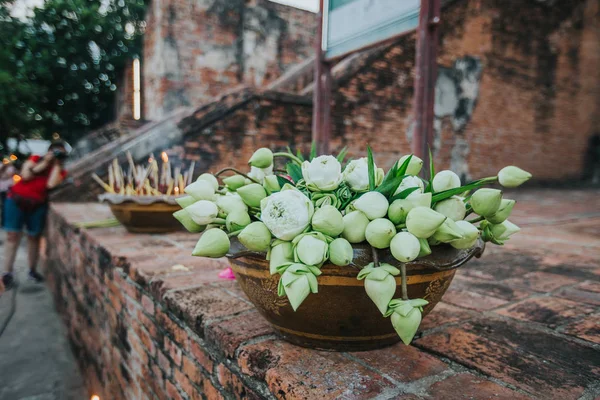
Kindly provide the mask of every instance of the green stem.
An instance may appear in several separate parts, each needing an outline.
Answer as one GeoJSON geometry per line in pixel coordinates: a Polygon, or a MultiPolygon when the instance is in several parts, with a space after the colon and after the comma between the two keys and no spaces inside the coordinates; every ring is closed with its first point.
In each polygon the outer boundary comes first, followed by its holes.
{"type": "Polygon", "coordinates": [[[406,228],[406,224],[398,224],[400,225],[396,225],[395,228],[398,230],[406,228]]]}
{"type": "Polygon", "coordinates": [[[228,237],[233,237],[239,235],[242,231],[243,229],[239,230],[238,230],[227,234],[228,237]]]}
{"type": "Polygon", "coordinates": [[[222,169],[213,175],[216,177],[218,177],[223,173],[229,171],[235,172],[235,173],[244,177],[247,179],[248,179],[255,183],[259,184],[261,183],[247,175],[236,169],[231,167],[227,167],[222,169]]]}
{"type": "Polygon", "coordinates": [[[482,216],[480,216],[474,219],[466,221],[473,224],[484,220],[485,218],[482,216]]]}
{"type": "Polygon", "coordinates": [[[215,220],[213,220],[211,224],[218,225],[225,225],[226,223],[225,219],[219,218],[215,218],[215,220]]]}
{"type": "Polygon", "coordinates": [[[403,300],[408,300],[407,287],[407,283],[406,266],[403,262],[400,267],[401,271],[401,284],[402,296],[403,300]]]}
{"type": "Polygon", "coordinates": [[[275,157],[285,157],[290,159],[300,166],[302,165],[302,161],[297,157],[292,154],[284,152],[277,152],[272,155],[275,157]]]}
{"type": "Polygon", "coordinates": [[[373,263],[375,267],[379,267],[379,262],[377,249],[371,246],[372,250],[373,263]]]}

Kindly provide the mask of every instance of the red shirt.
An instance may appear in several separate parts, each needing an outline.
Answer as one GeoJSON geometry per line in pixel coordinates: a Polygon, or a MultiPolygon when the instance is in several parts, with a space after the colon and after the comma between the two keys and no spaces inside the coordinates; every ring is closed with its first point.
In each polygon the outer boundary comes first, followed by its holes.
{"type": "MultiPolygon", "coordinates": [[[[47,185],[52,168],[52,165],[42,172],[34,175],[32,179],[26,181],[22,180],[14,184],[11,188],[8,195],[10,198],[13,194],[19,196],[41,202],[45,201],[48,197],[48,190],[47,185]]],[[[42,157],[35,155],[28,159],[36,164],[42,157]]],[[[61,176],[63,179],[67,175],[67,171],[63,169],[61,172],[61,176]]]]}

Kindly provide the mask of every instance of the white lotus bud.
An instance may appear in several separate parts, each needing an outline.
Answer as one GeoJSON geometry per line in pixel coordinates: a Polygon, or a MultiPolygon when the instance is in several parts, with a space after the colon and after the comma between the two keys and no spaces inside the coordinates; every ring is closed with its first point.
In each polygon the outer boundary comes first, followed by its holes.
{"type": "Polygon", "coordinates": [[[217,178],[213,175],[209,173],[203,173],[198,177],[196,181],[205,181],[210,183],[215,191],[217,191],[219,187],[219,184],[217,178]]]}
{"type": "Polygon", "coordinates": [[[367,226],[369,224],[369,220],[363,212],[359,211],[354,211],[347,214],[343,217],[344,225],[344,229],[342,233],[343,238],[347,239],[351,243],[359,243],[364,241],[366,237],[365,235],[367,226]]]}
{"type": "Polygon", "coordinates": [[[217,258],[225,256],[229,250],[230,244],[229,238],[225,232],[217,228],[213,228],[206,231],[202,234],[195,247],[192,253],[193,256],[199,256],[217,258]]]}
{"type": "Polygon", "coordinates": [[[185,208],[192,204],[196,202],[197,200],[193,198],[194,197],[187,195],[189,196],[184,196],[178,197],[174,200],[183,208],[185,208]]]}
{"type": "Polygon", "coordinates": [[[498,179],[500,184],[505,187],[510,188],[518,187],[523,183],[530,179],[533,176],[528,172],[523,170],[515,166],[507,166],[502,169],[498,174],[498,179]]]}
{"type": "Polygon", "coordinates": [[[338,188],[342,179],[341,164],[336,158],[330,155],[325,155],[314,158],[312,161],[304,161],[302,165],[302,171],[303,177],[309,190],[316,191],[331,191],[338,188]]]}
{"type": "Polygon", "coordinates": [[[267,148],[261,148],[256,150],[248,162],[251,166],[259,168],[267,168],[273,164],[273,154],[271,150],[267,148]]]}
{"type": "Polygon", "coordinates": [[[490,216],[497,212],[500,206],[502,198],[502,191],[495,189],[488,188],[484,188],[476,191],[472,196],[470,202],[474,212],[481,216],[485,217],[490,216]]]}
{"type": "Polygon", "coordinates": [[[383,249],[388,248],[392,239],[396,234],[396,229],[394,225],[390,220],[383,218],[378,218],[373,220],[368,224],[366,229],[365,234],[366,239],[370,245],[378,249],[383,249]]]}
{"type": "Polygon", "coordinates": [[[204,180],[197,180],[197,181],[187,186],[186,186],[184,190],[186,194],[191,195],[194,199],[199,200],[211,200],[211,201],[215,199],[215,191],[213,186],[211,182],[204,180]]]}
{"type": "Polygon", "coordinates": [[[466,214],[466,206],[462,198],[457,196],[453,196],[449,198],[441,201],[436,204],[434,209],[441,214],[455,221],[463,220],[466,214]]]}
{"type": "Polygon", "coordinates": [[[244,202],[246,204],[251,207],[260,207],[261,200],[267,196],[265,189],[260,184],[252,183],[238,189],[237,192],[240,196],[244,202]]]}
{"type": "MultiPolygon", "coordinates": [[[[423,160],[418,157],[414,155],[413,154],[410,161],[405,174],[414,175],[414,176],[418,175],[422,168],[423,164],[423,160]]],[[[401,157],[398,163],[398,166],[401,166],[410,155],[406,155],[401,157]]]]}
{"type": "Polygon", "coordinates": [[[404,263],[409,262],[415,259],[419,256],[421,246],[418,238],[412,234],[408,232],[398,232],[393,238],[390,244],[390,249],[393,257],[399,261],[404,263]]]}
{"type": "Polygon", "coordinates": [[[444,170],[437,173],[434,177],[432,182],[433,192],[440,192],[460,187],[461,185],[460,179],[458,175],[452,171],[448,170],[444,170]]]}
{"type": "Polygon", "coordinates": [[[244,228],[252,222],[249,215],[246,211],[242,210],[235,210],[227,215],[226,220],[226,227],[229,232],[233,232],[238,231],[244,228]]]}
{"type": "Polygon", "coordinates": [[[494,224],[499,224],[505,221],[510,215],[513,208],[515,204],[515,200],[506,199],[502,199],[500,205],[498,209],[495,213],[491,215],[486,217],[488,221],[494,224]]]}
{"type": "Polygon", "coordinates": [[[227,177],[223,179],[224,184],[231,190],[236,190],[241,187],[245,185],[246,178],[240,175],[232,175],[234,176],[227,177]]]}
{"type": "Polygon", "coordinates": [[[216,202],[217,205],[220,210],[222,210],[226,215],[235,211],[248,211],[248,206],[244,202],[240,196],[236,194],[232,195],[224,196],[218,196],[216,202]]]}
{"type": "Polygon", "coordinates": [[[315,266],[320,266],[328,259],[328,254],[329,246],[323,235],[316,232],[312,232],[310,233],[302,234],[293,240],[295,261],[300,262],[306,265],[315,266]]]}
{"type": "Polygon", "coordinates": [[[432,236],[434,240],[444,243],[450,243],[456,240],[462,239],[463,237],[461,230],[457,225],[456,222],[449,218],[447,218],[444,222],[436,231],[432,236]]]}
{"type": "Polygon", "coordinates": [[[200,200],[185,208],[194,222],[200,225],[208,225],[214,221],[218,214],[218,210],[217,206],[213,202],[205,200],[200,200]]]}
{"type": "Polygon", "coordinates": [[[415,207],[408,214],[406,221],[407,230],[418,238],[428,238],[434,234],[437,229],[441,226],[446,219],[445,216],[427,207],[415,207]]]}
{"type": "Polygon", "coordinates": [[[338,266],[345,266],[353,262],[353,250],[352,246],[346,239],[342,238],[337,238],[330,243],[329,248],[329,258],[332,263],[338,266]]]}
{"type": "Polygon", "coordinates": [[[248,249],[254,251],[265,251],[269,248],[271,240],[271,234],[265,224],[257,221],[258,222],[253,222],[246,226],[238,236],[239,241],[248,249]]]}
{"type": "Polygon", "coordinates": [[[491,231],[494,237],[500,241],[504,241],[514,234],[519,232],[520,228],[516,225],[507,220],[506,220],[500,224],[491,225],[491,231]]]}
{"type": "Polygon", "coordinates": [[[190,232],[195,233],[201,232],[207,227],[204,225],[199,225],[194,222],[188,212],[184,209],[177,211],[172,215],[190,232]]]}
{"type": "Polygon", "coordinates": [[[418,177],[414,176],[409,176],[404,178],[394,193],[394,196],[402,192],[407,189],[415,187],[419,188],[415,192],[411,193],[411,195],[415,193],[423,193],[424,189],[424,184],[422,180],[418,177]]]}
{"type": "Polygon", "coordinates": [[[341,234],[344,229],[344,222],[342,214],[334,206],[326,205],[316,210],[312,219],[312,224],[313,230],[320,232],[331,237],[335,237],[341,234]]]}
{"type": "Polygon", "coordinates": [[[263,183],[263,186],[268,193],[270,193],[277,192],[281,190],[281,187],[278,180],[276,175],[265,176],[263,183]]]}
{"type": "Polygon", "coordinates": [[[474,246],[479,236],[479,231],[477,227],[467,221],[457,221],[456,224],[459,228],[464,238],[450,242],[451,246],[457,249],[468,249],[474,246]]]}
{"type": "Polygon", "coordinates": [[[387,213],[389,205],[387,198],[381,193],[373,191],[374,192],[368,192],[364,194],[358,199],[354,203],[354,209],[361,211],[371,220],[384,217],[387,213]]]}

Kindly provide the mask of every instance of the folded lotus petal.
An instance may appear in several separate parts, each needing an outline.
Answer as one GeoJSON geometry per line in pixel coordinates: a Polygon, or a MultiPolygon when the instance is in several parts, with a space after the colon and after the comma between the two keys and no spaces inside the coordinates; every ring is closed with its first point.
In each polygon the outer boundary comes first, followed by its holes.
{"type": "Polygon", "coordinates": [[[375,267],[375,271],[383,271],[387,276],[382,280],[374,280],[370,278],[373,273],[370,274],[365,281],[365,289],[368,296],[375,304],[381,313],[385,314],[388,308],[388,304],[392,299],[396,290],[396,283],[394,277],[385,271],[375,267]]]}
{"type": "Polygon", "coordinates": [[[430,303],[427,300],[423,299],[410,299],[412,300],[408,300],[408,303],[412,305],[414,307],[421,307],[426,305],[430,303]]]}
{"type": "Polygon", "coordinates": [[[269,259],[270,263],[270,273],[273,274],[279,272],[279,268],[283,266],[290,266],[293,262],[293,250],[291,242],[283,242],[283,241],[278,244],[270,247],[270,251],[267,258],[269,259]]]}
{"type": "Polygon", "coordinates": [[[318,293],[318,282],[316,276],[311,273],[309,273],[305,275],[308,280],[309,286],[312,293],[318,293]]]}
{"type": "Polygon", "coordinates": [[[362,270],[358,273],[357,278],[358,280],[362,280],[366,278],[372,271],[374,268],[373,263],[369,263],[368,265],[361,269],[362,270]]]}
{"type": "Polygon", "coordinates": [[[391,316],[391,321],[394,328],[396,332],[402,340],[404,344],[409,345],[414,337],[417,331],[421,321],[422,316],[420,310],[413,308],[405,317],[395,311],[391,316]]]}
{"type": "Polygon", "coordinates": [[[302,274],[301,276],[297,276],[294,280],[287,284],[284,283],[284,289],[290,303],[294,311],[299,307],[309,294],[311,290],[309,279],[307,274],[302,274]]]}
{"type": "Polygon", "coordinates": [[[322,272],[318,267],[314,266],[307,266],[310,271],[313,275],[318,276],[322,274],[322,272]]]}
{"type": "Polygon", "coordinates": [[[382,281],[388,277],[390,275],[388,271],[382,268],[378,267],[374,268],[373,269],[367,278],[367,279],[372,280],[378,281],[382,281]]]}
{"type": "Polygon", "coordinates": [[[390,310],[403,316],[405,316],[412,311],[413,307],[408,300],[392,300],[390,303],[389,308],[390,310]]]}
{"type": "Polygon", "coordinates": [[[400,274],[400,270],[397,268],[389,264],[385,263],[381,263],[379,267],[384,270],[386,271],[390,274],[395,276],[399,274],[400,274]]]}

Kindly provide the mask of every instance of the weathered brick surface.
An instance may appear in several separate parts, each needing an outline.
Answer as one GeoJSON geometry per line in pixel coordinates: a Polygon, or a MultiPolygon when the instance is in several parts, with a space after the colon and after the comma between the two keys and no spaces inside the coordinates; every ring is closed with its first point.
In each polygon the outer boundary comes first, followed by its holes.
{"type": "Polygon", "coordinates": [[[121,227],[81,230],[73,227],[73,223],[109,217],[108,207],[96,204],[53,204],[45,252],[46,275],[89,389],[104,398],[123,399],[374,399],[571,399],[599,397],[600,317],[598,310],[600,244],[594,224],[600,220],[600,194],[597,190],[564,192],[537,190],[514,194],[520,205],[512,219],[523,227],[518,240],[509,241],[504,248],[487,247],[485,255],[461,268],[443,301],[423,322],[411,348],[400,344],[385,349],[356,353],[329,353],[300,348],[279,340],[250,304],[236,282],[218,280],[217,273],[222,263],[186,256],[198,235],[179,233],[164,235],[131,235],[121,227]],[[186,270],[171,267],[180,263],[186,270]]]}

